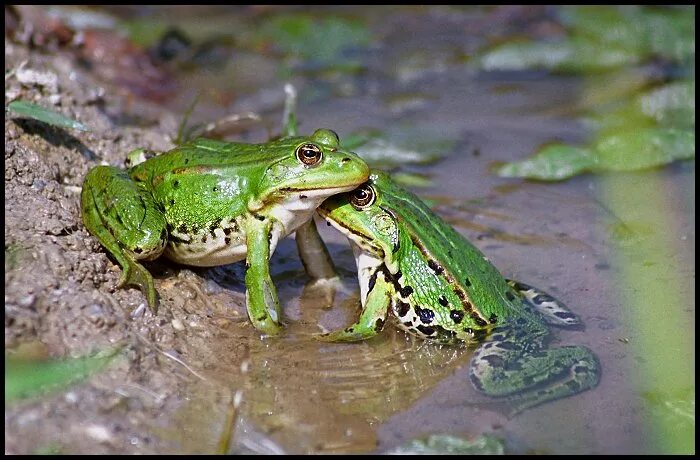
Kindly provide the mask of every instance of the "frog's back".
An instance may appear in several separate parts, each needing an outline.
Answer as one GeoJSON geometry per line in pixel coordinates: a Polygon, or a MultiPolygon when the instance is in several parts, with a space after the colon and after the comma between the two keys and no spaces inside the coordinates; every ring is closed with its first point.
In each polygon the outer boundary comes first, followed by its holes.
{"type": "Polygon", "coordinates": [[[398,214],[399,224],[403,231],[402,246],[398,250],[403,252],[400,266],[404,285],[411,285],[419,303],[423,302],[429,305],[438,305],[441,312],[440,323],[451,330],[478,329],[501,322],[504,318],[522,315],[521,300],[499,272],[478,249],[432,211],[420,198],[391,181],[388,175],[380,173],[376,177],[377,186],[382,192],[382,200],[398,214]],[[426,282],[426,277],[431,277],[433,282],[426,282]],[[422,235],[421,239],[408,235],[422,235]]]}

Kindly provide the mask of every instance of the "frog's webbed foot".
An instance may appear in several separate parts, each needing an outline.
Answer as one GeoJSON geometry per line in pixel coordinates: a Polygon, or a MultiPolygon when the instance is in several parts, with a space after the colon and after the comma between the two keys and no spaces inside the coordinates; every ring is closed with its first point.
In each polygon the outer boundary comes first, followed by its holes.
{"type": "Polygon", "coordinates": [[[346,328],[330,332],[318,334],[314,334],[312,337],[317,340],[328,342],[353,342],[368,339],[375,336],[383,327],[383,320],[379,319],[375,324],[374,328],[364,326],[358,323],[356,323],[346,328]]]}
{"type": "Polygon", "coordinates": [[[368,294],[360,317],[357,322],[350,326],[343,329],[327,333],[313,335],[313,337],[318,340],[332,342],[349,342],[358,341],[370,338],[374,336],[383,329],[391,302],[393,291],[393,285],[387,280],[385,275],[381,272],[381,276],[377,276],[374,284],[368,294]]]}
{"type": "Polygon", "coordinates": [[[470,378],[474,386],[480,391],[490,396],[505,398],[513,410],[510,415],[546,402],[573,395],[596,386],[600,376],[600,368],[597,358],[589,349],[581,346],[569,346],[550,349],[541,348],[534,350],[528,349],[529,344],[521,345],[512,341],[486,341],[475,353],[470,364],[470,378]]]}
{"type": "Polygon", "coordinates": [[[576,328],[581,326],[580,319],[566,307],[564,303],[545,292],[529,285],[514,280],[506,279],[507,283],[522,297],[525,303],[536,311],[547,324],[563,327],[572,328],[576,328]]]}

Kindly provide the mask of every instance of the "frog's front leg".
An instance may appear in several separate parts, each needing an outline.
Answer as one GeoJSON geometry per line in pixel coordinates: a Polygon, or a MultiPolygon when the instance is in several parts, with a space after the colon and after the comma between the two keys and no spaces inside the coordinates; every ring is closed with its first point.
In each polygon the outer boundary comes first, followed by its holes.
{"type": "Polygon", "coordinates": [[[370,338],[374,336],[381,331],[385,323],[387,314],[395,295],[393,283],[390,281],[382,270],[378,270],[371,276],[369,290],[362,312],[358,321],[352,325],[343,329],[327,333],[313,335],[315,339],[331,342],[349,342],[358,341],[370,338]]]}
{"type": "Polygon", "coordinates": [[[598,360],[590,350],[581,346],[568,346],[549,349],[543,347],[544,333],[540,336],[531,336],[522,331],[512,330],[506,332],[499,328],[495,328],[491,337],[478,348],[472,359],[470,367],[470,378],[475,387],[489,396],[498,397],[508,397],[513,406],[513,414],[545,402],[573,395],[596,386],[599,380],[600,372],[598,360]],[[517,337],[522,334],[529,335],[517,337]]]}
{"type": "Polygon", "coordinates": [[[84,225],[100,242],[117,261],[123,270],[118,287],[129,284],[138,286],[146,296],[149,306],[154,313],[157,311],[157,298],[152,276],[137,260],[153,260],[161,254],[167,242],[167,234],[165,218],[158,208],[150,192],[143,183],[137,182],[130,178],[127,172],[111,166],[97,166],[89,171],[83,184],[81,195],[81,208],[84,225]]]}
{"type": "Polygon", "coordinates": [[[270,244],[273,223],[270,219],[257,215],[247,220],[246,228],[247,240],[247,253],[245,282],[246,286],[246,301],[248,314],[251,321],[257,329],[271,335],[279,333],[283,327],[280,325],[281,311],[277,293],[269,272],[269,260],[271,255],[270,244]]]}

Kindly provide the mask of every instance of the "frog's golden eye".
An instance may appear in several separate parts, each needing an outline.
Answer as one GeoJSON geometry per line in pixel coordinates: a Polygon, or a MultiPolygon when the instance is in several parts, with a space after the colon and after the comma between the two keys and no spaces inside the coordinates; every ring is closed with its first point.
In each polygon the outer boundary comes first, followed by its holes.
{"type": "Polygon", "coordinates": [[[323,155],[322,151],[319,147],[314,144],[306,143],[299,146],[296,151],[296,155],[298,160],[303,164],[307,166],[315,166],[320,163],[323,155]]]}
{"type": "Polygon", "coordinates": [[[376,193],[372,186],[368,184],[364,184],[356,189],[350,193],[350,202],[355,209],[360,210],[366,209],[368,207],[373,204],[376,198],[376,193]]]}

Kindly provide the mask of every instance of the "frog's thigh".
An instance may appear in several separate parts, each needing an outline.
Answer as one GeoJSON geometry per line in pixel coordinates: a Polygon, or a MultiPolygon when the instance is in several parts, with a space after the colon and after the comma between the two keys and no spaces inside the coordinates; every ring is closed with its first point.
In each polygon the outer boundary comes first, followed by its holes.
{"type": "Polygon", "coordinates": [[[153,260],[161,254],[167,242],[167,231],[164,217],[155,204],[150,193],[143,185],[132,180],[125,171],[109,166],[99,166],[89,171],[86,176],[81,194],[81,206],[84,225],[100,242],[117,261],[124,270],[119,285],[131,284],[139,286],[146,296],[150,307],[155,310],[156,306],[156,294],[152,278],[145,268],[136,262],[137,259],[153,260]]]}
{"type": "Polygon", "coordinates": [[[531,352],[510,343],[486,342],[475,352],[470,365],[470,379],[477,389],[491,396],[516,396],[520,410],[551,400],[575,394],[595,386],[599,379],[599,364],[594,354],[585,347],[571,346],[549,349],[542,349],[531,352]]]}
{"type": "Polygon", "coordinates": [[[369,292],[362,312],[358,321],[352,325],[343,329],[328,333],[313,335],[318,340],[333,342],[348,342],[357,341],[373,337],[382,329],[385,323],[388,310],[391,305],[391,300],[393,296],[393,284],[387,280],[383,271],[376,272],[376,281],[369,292]]]}
{"type": "Polygon", "coordinates": [[[249,318],[256,328],[268,334],[275,334],[281,331],[280,321],[281,311],[276,290],[269,273],[270,244],[270,236],[272,229],[272,222],[268,219],[260,220],[257,216],[247,220],[246,226],[247,238],[247,268],[245,277],[246,289],[246,301],[249,318]]]}
{"type": "Polygon", "coordinates": [[[296,231],[295,240],[301,260],[307,274],[313,279],[330,279],[338,276],[328,251],[316,228],[315,222],[311,219],[310,221],[300,226],[296,231]]]}

